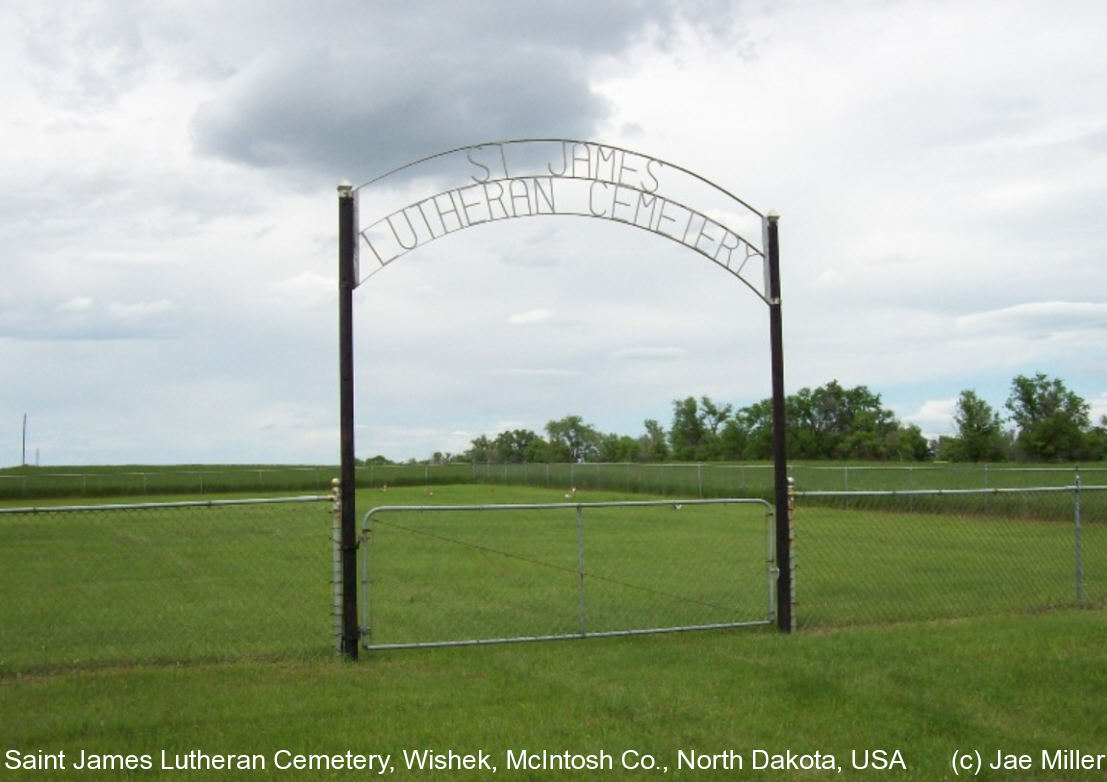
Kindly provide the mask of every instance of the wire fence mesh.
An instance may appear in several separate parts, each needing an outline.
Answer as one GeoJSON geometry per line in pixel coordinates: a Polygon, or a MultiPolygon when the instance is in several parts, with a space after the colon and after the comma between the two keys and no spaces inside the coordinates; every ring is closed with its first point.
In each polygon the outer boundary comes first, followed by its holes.
{"type": "MultiPolygon", "coordinates": [[[[438,464],[362,464],[355,469],[358,487],[434,486],[479,483],[555,488],[568,486],[671,496],[704,497],[772,497],[773,469],[771,463],[560,463],[449,462],[438,464]]],[[[0,499],[25,500],[37,498],[246,493],[253,494],[310,491],[325,485],[338,470],[338,466],[212,467],[203,468],[153,467],[139,469],[87,468],[78,471],[31,467],[0,469],[0,499]]],[[[806,490],[854,491],[859,490],[914,490],[968,488],[1009,488],[1071,485],[1078,474],[1088,483],[1107,484],[1107,466],[938,463],[886,463],[852,464],[796,463],[789,465],[789,475],[806,490]]]]}
{"type": "Polygon", "coordinates": [[[518,505],[382,507],[367,512],[364,523],[362,624],[368,648],[484,643],[667,631],[767,623],[773,619],[771,506],[762,500],[625,501],[518,505]]]}
{"type": "Polygon", "coordinates": [[[0,674],[53,666],[92,666],[109,663],[306,655],[329,650],[329,504],[315,496],[286,499],[0,509],[3,565],[0,569],[0,674]]]}
{"type": "Polygon", "coordinates": [[[162,495],[217,495],[240,492],[256,495],[264,493],[288,493],[300,491],[312,491],[327,484],[337,467],[290,467],[184,469],[169,467],[137,469],[101,468],[90,467],[80,472],[28,467],[0,470],[0,499],[25,500],[44,498],[134,497],[162,495]]]}
{"type": "MultiPolygon", "coordinates": [[[[329,496],[295,498],[0,509],[0,676],[52,667],[213,659],[330,656],[334,650],[333,521],[329,496]]],[[[439,643],[487,639],[579,636],[772,620],[774,595],[771,569],[774,547],[767,504],[704,504],[673,499],[623,507],[588,507],[566,502],[559,509],[527,511],[388,509],[372,515],[362,553],[367,556],[361,623],[372,645],[439,643]]],[[[1107,486],[893,491],[799,491],[795,514],[796,614],[798,629],[951,618],[1076,606],[1107,607],[1107,486]]]]}
{"type": "Polygon", "coordinates": [[[796,605],[800,628],[835,627],[852,624],[923,620],[1107,604],[1107,486],[1026,489],[840,492],[828,491],[797,492],[795,560],[797,564],[796,605]]]}
{"type": "MultiPolygon", "coordinates": [[[[726,463],[587,463],[488,463],[472,465],[471,481],[500,484],[554,487],[564,486],[677,496],[704,497],[773,497],[773,466],[769,463],[732,464],[726,463]]],[[[1107,466],[1054,466],[1007,464],[998,465],[953,463],[927,464],[828,464],[790,463],[788,473],[805,490],[837,491],[1019,488],[1030,486],[1070,486],[1079,474],[1087,483],[1105,483],[1107,466]]],[[[456,464],[416,468],[393,465],[379,466],[363,475],[371,481],[391,481],[393,485],[422,480],[433,482],[436,470],[456,469],[456,464]]]]}

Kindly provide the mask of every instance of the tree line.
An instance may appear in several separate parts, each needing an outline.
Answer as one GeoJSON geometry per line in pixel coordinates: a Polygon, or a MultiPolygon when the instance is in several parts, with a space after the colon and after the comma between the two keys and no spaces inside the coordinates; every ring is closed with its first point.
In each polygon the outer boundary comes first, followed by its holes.
{"type": "MultiPolygon", "coordinates": [[[[789,459],[847,459],[911,461],[941,460],[973,462],[1098,460],[1107,458],[1107,415],[1092,425],[1089,403],[1067,388],[1062,380],[1041,374],[1014,377],[1002,414],[972,390],[961,390],[953,416],[956,434],[928,440],[917,425],[904,423],[882,405],[881,396],[865,386],[843,387],[836,379],[818,388],[803,388],[786,398],[787,446],[789,459]]],[[[772,458],[772,406],[769,398],[741,408],[715,402],[708,395],[674,400],[668,430],[657,419],[647,419],[639,436],[601,432],[576,414],[547,422],[544,436],[526,428],[473,438],[470,448],[461,454],[434,453],[432,463],[636,462],[765,460],[772,458]]]]}

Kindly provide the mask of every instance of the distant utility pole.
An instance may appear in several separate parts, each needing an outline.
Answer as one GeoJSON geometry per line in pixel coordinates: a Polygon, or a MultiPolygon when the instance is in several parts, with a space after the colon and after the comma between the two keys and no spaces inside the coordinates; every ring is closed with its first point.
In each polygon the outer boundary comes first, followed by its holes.
{"type": "Polygon", "coordinates": [[[25,413],[23,417],[22,447],[21,465],[26,467],[26,445],[27,423],[27,414],[25,413]]]}

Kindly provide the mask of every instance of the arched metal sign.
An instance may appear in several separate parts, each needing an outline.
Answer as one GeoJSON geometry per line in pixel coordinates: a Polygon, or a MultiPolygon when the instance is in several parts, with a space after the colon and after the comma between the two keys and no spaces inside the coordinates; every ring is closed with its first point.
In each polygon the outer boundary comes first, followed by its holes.
{"type": "Polygon", "coordinates": [[[339,185],[339,260],[341,481],[343,542],[343,652],[356,658],[359,638],[356,607],[356,543],[354,491],[352,291],[364,281],[409,252],[452,233],[509,219],[557,216],[571,216],[610,221],[650,232],[694,251],[738,279],[769,307],[774,423],[774,493],[776,513],[777,625],[783,632],[792,630],[790,534],[787,519],[787,481],[784,442],[784,399],[777,216],[763,214],[723,188],[684,167],[622,147],[569,139],[519,139],[459,147],[408,163],[357,186],[339,185]]]}
{"type": "Polygon", "coordinates": [[[693,250],[739,278],[767,303],[770,297],[765,282],[762,228],[764,216],[736,196],[681,166],[615,146],[560,139],[526,139],[461,147],[416,161],[379,176],[354,189],[378,211],[358,228],[366,266],[360,270],[366,279],[406,253],[455,232],[493,222],[516,218],[567,215],[612,221],[651,232],[693,250]],[[371,196],[385,190],[393,205],[371,196]]]}

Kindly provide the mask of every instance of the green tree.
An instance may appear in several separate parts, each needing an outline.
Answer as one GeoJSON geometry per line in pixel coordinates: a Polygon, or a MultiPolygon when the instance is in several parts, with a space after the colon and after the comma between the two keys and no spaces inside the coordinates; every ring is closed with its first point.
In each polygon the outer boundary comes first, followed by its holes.
{"type": "Polygon", "coordinates": [[[471,441],[471,446],[466,456],[468,461],[479,463],[487,462],[495,460],[495,447],[493,442],[485,435],[481,435],[471,441]]]}
{"type": "Polygon", "coordinates": [[[739,418],[739,414],[735,414],[724,423],[719,438],[720,451],[718,456],[723,460],[733,461],[750,458],[746,453],[749,442],[749,434],[744,428],[739,418]]]}
{"type": "Polygon", "coordinates": [[[695,460],[704,440],[705,431],[695,397],[690,396],[682,400],[673,400],[673,418],[669,434],[672,458],[678,461],[690,461],[695,460]]]}
{"type": "Polygon", "coordinates": [[[913,461],[924,461],[932,457],[930,445],[917,424],[910,424],[906,426],[899,426],[896,439],[896,455],[900,460],[913,461]]]}
{"type": "Polygon", "coordinates": [[[767,398],[740,409],[734,416],[734,428],[726,434],[728,439],[734,442],[741,442],[743,450],[739,458],[750,459],[770,459],[773,455],[773,420],[771,399],[767,398]]]}
{"type": "Polygon", "coordinates": [[[1087,452],[1086,432],[1090,427],[1090,408],[1087,402],[1066,387],[1063,381],[1038,372],[1033,379],[1020,374],[1013,379],[1010,394],[1005,404],[1017,429],[1015,443],[1017,451],[1028,459],[1046,461],[1071,460],[1085,457],[1087,452]]]}
{"type": "Polygon", "coordinates": [[[670,431],[670,440],[673,458],[682,461],[721,459],[722,449],[721,431],[731,415],[732,406],[728,404],[721,407],[715,404],[711,398],[705,395],[700,398],[699,402],[693,397],[688,397],[683,400],[674,400],[673,422],[670,431]]]}
{"type": "MultiPolygon", "coordinates": [[[[844,458],[923,460],[931,457],[929,445],[916,425],[903,426],[891,411],[881,406],[881,398],[866,387],[844,388],[836,380],[816,389],[804,388],[785,399],[787,451],[790,459],[821,459],[844,458]]],[[[772,457],[773,427],[772,403],[769,398],[740,409],[723,427],[720,450],[727,458],[766,459],[772,457]]]]}
{"type": "Polygon", "coordinates": [[[975,462],[998,461],[1004,459],[1004,437],[1000,416],[986,401],[982,399],[972,390],[962,390],[953,418],[957,428],[957,435],[949,445],[948,456],[954,460],[975,462]]]}
{"type": "Polygon", "coordinates": [[[729,404],[720,407],[715,404],[711,398],[705,395],[700,398],[700,416],[704,429],[713,436],[719,436],[721,427],[731,416],[733,407],[729,404]]]}
{"type": "Polygon", "coordinates": [[[888,459],[897,455],[899,424],[891,411],[879,407],[879,395],[875,395],[876,407],[858,409],[853,416],[850,430],[841,439],[835,456],[841,458],[854,458],[878,460],[888,459]]]}
{"type": "Polygon", "coordinates": [[[540,461],[534,457],[543,453],[547,444],[541,437],[531,430],[523,429],[517,429],[500,433],[494,442],[495,456],[495,461],[517,463],[540,461]]]}
{"type": "Polygon", "coordinates": [[[645,434],[639,438],[639,460],[651,462],[658,461],[665,461],[669,456],[669,449],[666,432],[657,420],[653,419],[644,420],[645,434]]]}
{"type": "Polygon", "coordinates": [[[570,415],[556,421],[549,421],[546,425],[552,456],[555,461],[581,462],[595,457],[599,450],[602,436],[593,426],[584,423],[580,416],[570,415]]]}
{"type": "Polygon", "coordinates": [[[640,445],[638,440],[627,435],[621,435],[614,433],[609,433],[601,436],[596,459],[601,462],[628,462],[638,460],[640,452],[640,445]]]}
{"type": "Polygon", "coordinates": [[[884,459],[897,456],[899,451],[898,422],[892,412],[882,407],[880,395],[872,392],[864,385],[846,389],[835,380],[815,389],[803,388],[786,401],[789,458],[853,458],[884,459]]]}
{"type": "Polygon", "coordinates": [[[1107,414],[1101,417],[1098,425],[1092,428],[1087,437],[1088,458],[1094,460],[1101,460],[1107,457],[1107,414]]]}

